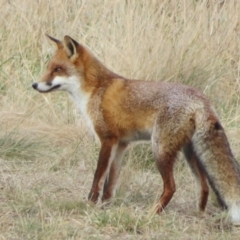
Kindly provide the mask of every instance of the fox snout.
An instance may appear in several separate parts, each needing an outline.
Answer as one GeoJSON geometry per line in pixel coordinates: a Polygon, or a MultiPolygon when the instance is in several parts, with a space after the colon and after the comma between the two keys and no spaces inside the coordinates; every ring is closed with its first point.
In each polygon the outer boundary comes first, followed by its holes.
{"type": "MultiPolygon", "coordinates": [[[[39,84],[36,82],[32,84],[32,86],[35,90],[39,90],[38,87],[39,89],[39,84]]],[[[47,82],[46,85],[50,87],[52,86],[52,83],[51,82],[47,82]]],[[[58,85],[57,87],[59,87],[58,85]]]]}
{"type": "Polygon", "coordinates": [[[38,83],[36,82],[32,84],[32,87],[36,90],[42,93],[46,93],[56,90],[60,90],[61,86],[62,86],[62,82],[60,80],[60,82],[55,80],[54,84],[53,82],[40,82],[38,83]]]}

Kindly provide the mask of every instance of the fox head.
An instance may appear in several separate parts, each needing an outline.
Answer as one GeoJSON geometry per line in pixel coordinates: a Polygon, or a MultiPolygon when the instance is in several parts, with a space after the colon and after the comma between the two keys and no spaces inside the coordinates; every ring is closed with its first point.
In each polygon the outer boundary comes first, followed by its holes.
{"type": "Polygon", "coordinates": [[[45,93],[58,90],[66,91],[70,93],[78,88],[82,85],[87,84],[83,81],[88,78],[88,82],[90,85],[92,80],[93,81],[92,77],[97,75],[96,73],[98,68],[99,68],[97,59],[91,54],[89,50],[70,37],[69,36],[65,36],[63,41],[60,41],[52,37],[47,35],[48,38],[57,45],[57,50],[47,65],[47,69],[45,73],[38,82],[33,83],[32,86],[34,89],[42,93],[45,93]]]}

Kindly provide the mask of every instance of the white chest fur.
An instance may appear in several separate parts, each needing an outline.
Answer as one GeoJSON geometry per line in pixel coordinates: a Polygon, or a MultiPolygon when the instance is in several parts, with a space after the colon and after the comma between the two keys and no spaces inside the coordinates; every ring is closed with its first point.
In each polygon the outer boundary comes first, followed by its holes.
{"type": "Polygon", "coordinates": [[[82,92],[78,88],[78,91],[71,92],[70,96],[78,108],[81,112],[83,116],[86,123],[91,130],[91,132],[95,135],[96,135],[93,123],[88,113],[88,109],[87,109],[89,101],[90,95],[82,92]]]}
{"type": "Polygon", "coordinates": [[[87,93],[81,90],[81,85],[78,78],[76,77],[69,77],[72,79],[69,79],[71,83],[65,90],[68,92],[69,92],[71,98],[81,112],[83,116],[86,123],[91,130],[91,131],[95,136],[96,137],[97,135],[94,128],[93,122],[88,113],[88,105],[90,97],[90,94],[87,93]]]}

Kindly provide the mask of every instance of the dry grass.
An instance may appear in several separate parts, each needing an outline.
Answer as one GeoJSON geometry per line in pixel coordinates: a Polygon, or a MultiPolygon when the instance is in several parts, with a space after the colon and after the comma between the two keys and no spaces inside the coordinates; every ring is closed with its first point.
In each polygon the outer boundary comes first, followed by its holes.
{"type": "Polygon", "coordinates": [[[42,0],[18,0],[12,1],[0,0],[0,123],[0,239],[232,239],[238,239],[240,230],[231,227],[224,219],[225,215],[210,200],[205,215],[198,214],[195,209],[196,201],[194,180],[182,160],[176,164],[177,192],[165,212],[160,217],[153,214],[152,207],[161,192],[162,184],[159,175],[155,169],[149,146],[145,145],[130,148],[126,156],[116,197],[111,206],[104,209],[89,204],[86,200],[96,164],[98,148],[78,112],[65,94],[58,93],[46,95],[39,94],[31,89],[31,82],[40,76],[53,49],[43,35],[47,33],[61,39],[67,33],[89,47],[104,63],[116,72],[128,77],[151,80],[183,82],[201,88],[211,100],[218,112],[226,129],[235,156],[240,161],[240,62],[239,58],[240,54],[240,2],[236,0],[230,1],[198,0],[164,0],[160,1],[130,0],[91,0],[73,1],[59,0],[52,1],[42,0]]]}

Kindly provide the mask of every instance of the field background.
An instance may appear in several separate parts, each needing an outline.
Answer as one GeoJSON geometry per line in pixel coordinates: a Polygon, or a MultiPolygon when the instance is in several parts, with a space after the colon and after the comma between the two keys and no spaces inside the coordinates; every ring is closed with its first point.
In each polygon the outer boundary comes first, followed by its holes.
{"type": "Polygon", "coordinates": [[[196,210],[196,198],[194,178],[180,155],[175,168],[177,191],[165,212],[158,216],[153,213],[153,207],[162,192],[162,180],[156,170],[149,145],[143,144],[137,146],[131,145],[126,155],[116,196],[111,206],[102,209],[86,201],[96,165],[99,147],[83,121],[79,112],[64,93],[40,94],[31,88],[31,84],[39,78],[44,71],[47,61],[54,51],[54,47],[49,43],[43,34],[47,33],[61,40],[66,33],[90,48],[101,61],[112,70],[128,78],[164,81],[180,82],[200,88],[209,98],[216,109],[226,130],[234,154],[240,162],[240,5],[240,1],[188,0],[81,0],[54,0],[0,0],[0,239],[149,239],[239,239],[240,229],[231,226],[225,220],[226,214],[217,207],[213,195],[208,203],[206,213],[201,216],[196,210]]]}

